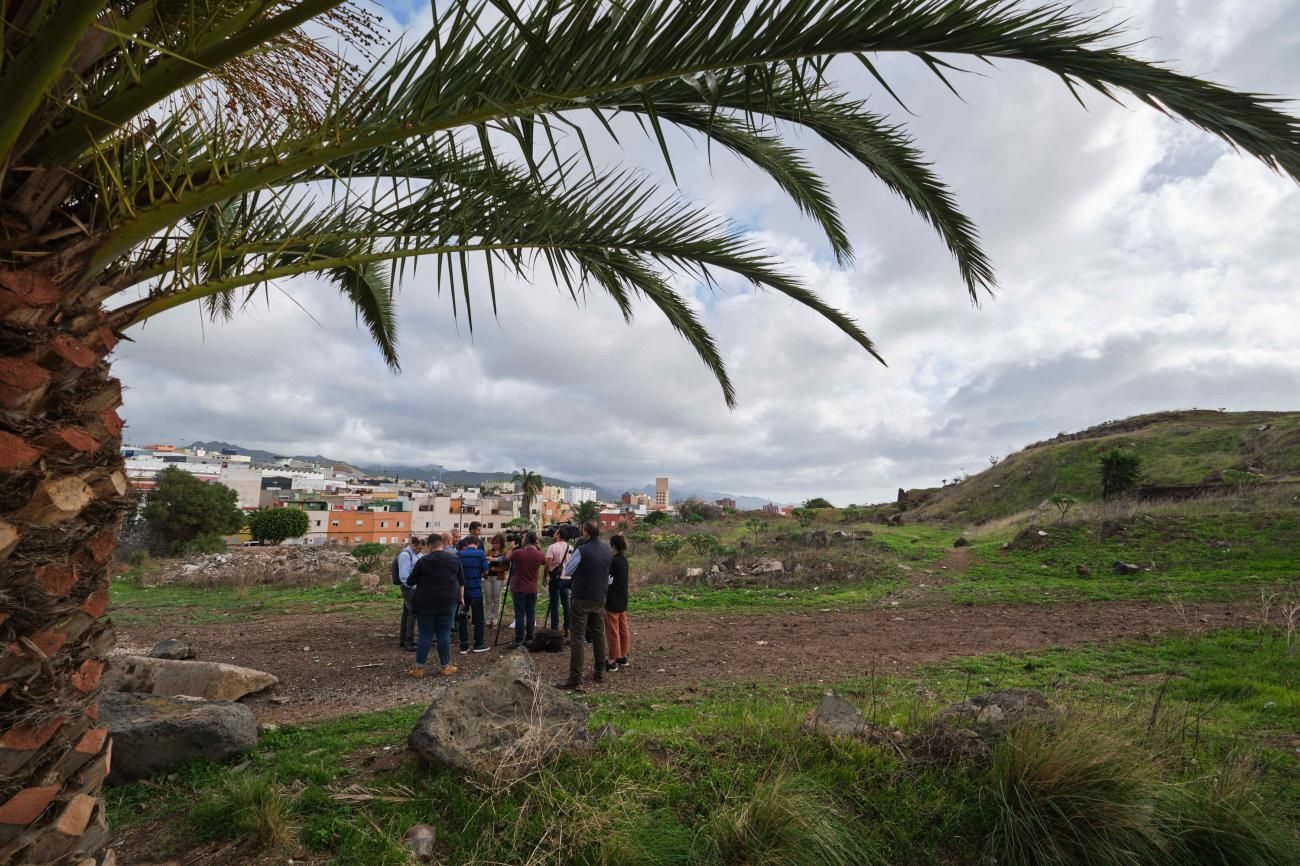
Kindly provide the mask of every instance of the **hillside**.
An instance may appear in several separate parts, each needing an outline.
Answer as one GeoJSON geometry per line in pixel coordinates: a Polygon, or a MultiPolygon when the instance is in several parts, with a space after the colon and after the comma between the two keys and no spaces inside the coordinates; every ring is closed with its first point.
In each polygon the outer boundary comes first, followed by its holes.
{"type": "Polygon", "coordinates": [[[1114,447],[1134,450],[1142,460],[1143,484],[1163,485],[1200,483],[1214,471],[1251,469],[1273,480],[1300,478],[1300,412],[1226,412],[1194,410],[1156,413],[1112,422],[1031,445],[957,485],[931,491],[909,491],[908,498],[919,505],[913,511],[922,518],[982,521],[1003,517],[1034,507],[1055,493],[1068,494],[1086,502],[1100,497],[1096,466],[1099,456],[1114,447]]]}

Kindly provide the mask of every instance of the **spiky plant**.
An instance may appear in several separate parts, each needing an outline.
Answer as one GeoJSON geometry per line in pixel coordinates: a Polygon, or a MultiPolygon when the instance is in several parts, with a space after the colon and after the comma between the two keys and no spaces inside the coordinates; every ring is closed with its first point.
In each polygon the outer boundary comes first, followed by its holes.
{"type": "Polygon", "coordinates": [[[972,298],[993,286],[993,270],[970,223],[904,128],[835,84],[828,74],[834,57],[856,58],[888,90],[874,59],[881,52],[908,52],[942,77],[952,73],[944,56],[1022,60],[1057,74],[1072,92],[1125,93],[1201,128],[1295,179],[1300,174],[1300,128],[1268,98],[1239,93],[1127,56],[1114,30],[1062,7],[996,0],[556,0],[437,3],[432,30],[406,47],[389,47],[369,69],[349,70],[302,27],[330,27],[364,47],[373,41],[371,21],[337,0],[5,0],[0,9],[0,575],[0,863],[63,863],[98,858],[107,834],[98,793],[108,755],[94,700],[113,632],[107,622],[108,564],[128,499],[120,456],[120,386],[110,373],[109,355],[126,331],[169,308],[197,302],[215,317],[228,316],[274,281],[321,274],[353,305],[390,365],[397,366],[392,285],[413,258],[431,259],[466,321],[485,302],[496,310],[495,274],[552,278],[573,292],[604,291],[630,318],[636,297],[656,305],[702,358],[731,404],[735,396],[715,343],[669,278],[674,274],[708,283],[725,272],[786,295],[828,320],[865,351],[876,351],[854,320],[823,303],[737,226],[627,168],[596,166],[586,138],[622,115],[638,119],[672,165],[666,129],[686,129],[762,169],[824,232],[835,256],[848,261],[853,249],[826,184],[785,132],[798,127],[828,142],[901,197],[944,238],[972,298]],[[485,276],[471,292],[471,261],[485,276]]]}
{"type": "Polygon", "coordinates": [[[512,479],[519,488],[522,495],[522,510],[523,516],[531,525],[532,517],[532,505],[534,498],[540,494],[544,485],[542,476],[523,467],[520,471],[513,474],[512,479]]]}

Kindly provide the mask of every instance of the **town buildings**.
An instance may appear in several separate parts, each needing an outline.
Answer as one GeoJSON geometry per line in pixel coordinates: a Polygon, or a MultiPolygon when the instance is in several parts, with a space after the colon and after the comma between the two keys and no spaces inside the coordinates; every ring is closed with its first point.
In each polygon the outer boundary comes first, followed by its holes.
{"type": "Polygon", "coordinates": [[[658,510],[663,510],[668,508],[670,504],[669,477],[658,477],[655,483],[655,496],[654,507],[658,510]]]}

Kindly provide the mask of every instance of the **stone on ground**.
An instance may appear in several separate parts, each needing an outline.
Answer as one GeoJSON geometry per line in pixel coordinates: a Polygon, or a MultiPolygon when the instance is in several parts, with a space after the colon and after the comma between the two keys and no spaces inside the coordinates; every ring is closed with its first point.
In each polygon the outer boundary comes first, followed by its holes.
{"type": "Polygon", "coordinates": [[[179,764],[201,758],[218,761],[253,748],[257,742],[257,726],[251,709],[243,704],[225,701],[212,701],[106,691],[100,698],[100,723],[109,729],[113,747],[109,784],[119,784],[151,776],[179,764]]]}
{"type": "Polygon", "coordinates": [[[1142,570],[1138,565],[1121,561],[1116,561],[1113,566],[1115,574],[1120,575],[1131,575],[1136,574],[1142,570]]]}
{"type": "Polygon", "coordinates": [[[803,733],[834,737],[854,738],[874,743],[899,742],[902,738],[901,732],[893,731],[868,722],[864,714],[854,705],[840,695],[828,694],[823,696],[817,707],[806,714],[802,724],[803,733]]]}
{"type": "Polygon", "coordinates": [[[413,826],[407,831],[402,840],[402,844],[410,853],[412,860],[418,863],[433,863],[435,853],[434,848],[436,837],[436,829],[427,824],[418,824],[413,826]]]}
{"type": "Polygon", "coordinates": [[[195,658],[195,651],[189,643],[181,639],[172,638],[159,641],[148,653],[149,657],[162,659],[177,660],[189,660],[195,658]]]}
{"type": "Polygon", "coordinates": [[[953,546],[955,548],[967,547],[971,545],[971,542],[965,536],[961,536],[954,541],[953,546]]]}
{"type": "Polygon", "coordinates": [[[268,673],[249,668],[214,662],[163,659],[132,655],[113,660],[114,669],[109,681],[109,689],[125,692],[140,692],[163,696],[184,695],[212,700],[233,701],[268,688],[278,682],[278,678],[268,673]]]}
{"type": "Polygon", "coordinates": [[[964,701],[950,705],[940,713],[940,719],[946,721],[966,720],[980,736],[987,738],[999,736],[1015,725],[1023,722],[1034,723],[1050,723],[1056,720],[1056,716],[1043,694],[1031,689],[1011,688],[972,697],[964,701]]]}
{"type": "Polygon", "coordinates": [[[521,650],[508,654],[481,675],[452,684],[436,697],[408,738],[408,745],[425,761],[482,777],[517,778],[558,754],[586,747],[593,741],[587,729],[588,709],[554,687],[541,683],[529,654],[521,650]]]}

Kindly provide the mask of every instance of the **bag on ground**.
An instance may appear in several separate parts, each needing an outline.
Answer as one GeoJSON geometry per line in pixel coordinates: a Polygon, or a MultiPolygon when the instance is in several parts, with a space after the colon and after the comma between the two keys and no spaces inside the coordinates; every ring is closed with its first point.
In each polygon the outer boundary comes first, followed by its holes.
{"type": "Polygon", "coordinates": [[[560,630],[547,627],[541,627],[536,629],[533,640],[525,645],[530,652],[559,652],[563,650],[564,640],[564,633],[560,630]]]}

